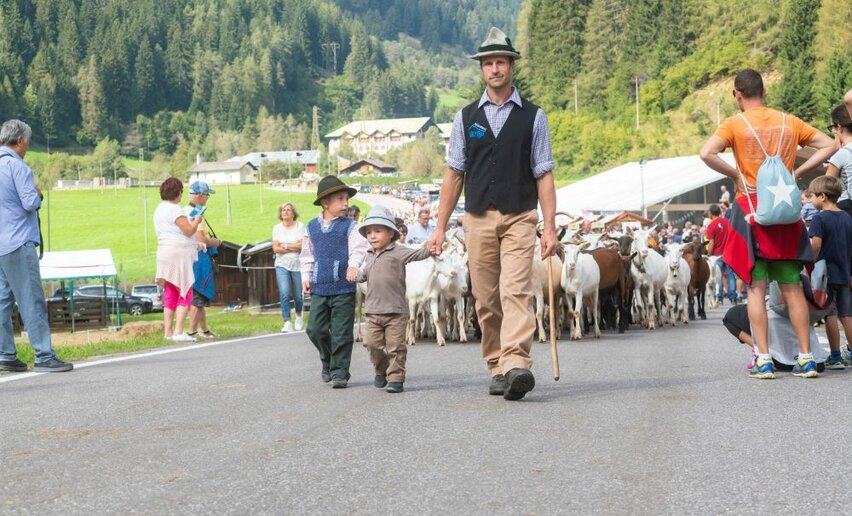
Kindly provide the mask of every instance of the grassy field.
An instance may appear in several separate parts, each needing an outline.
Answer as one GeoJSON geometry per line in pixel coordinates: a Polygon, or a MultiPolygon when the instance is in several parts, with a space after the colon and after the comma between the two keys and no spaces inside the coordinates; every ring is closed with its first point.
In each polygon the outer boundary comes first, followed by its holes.
{"type": "MultiPolygon", "coordinates": [[[[42,227],[47,251],[58,251],[111,248],[121,282],[125,285],[153,281],[155,272],[156,239],[152,222],[153,212],[160,202],[158,190],[154,188],[110,189],[99,190],[59,191],[47,192],[41,212],[42,227]],[[147,216],[144,206],[147,195],[147,216]],[[147,220],[147,251],[145,234],[147,220]]],[[[264,188],[262,211],[260,201],[261,187],[257,185],[231,185],[230,190],[231,224],[227,223],[227,188],[218,187],[209,202],[206,217],[217,236],[224,240],[240,244],[261,242],[270,238],[272,229],[277,222],[277,207],[284,202],[293,202],[300,214],[300,220],[305,222],[318,213],[318,208],[312,205],[316,194],[285,192],[264,188]]],[[[366,212],[370,207],[355,198],[354,203],[366,212]]],[[[186,188],[182,200],[185,204],[189,198],[186,188]]]]}

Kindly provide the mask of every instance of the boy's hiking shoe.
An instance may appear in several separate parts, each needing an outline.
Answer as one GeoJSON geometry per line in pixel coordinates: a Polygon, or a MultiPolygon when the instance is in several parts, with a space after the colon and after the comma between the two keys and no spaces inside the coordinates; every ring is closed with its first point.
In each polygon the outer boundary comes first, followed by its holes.
{"type": "Polygon", "coordinates": [[[797,363],[793,369],[793,375],[798,377],[807,378],[814,378],[818,377],[816,362],[812,359],[808,359],[803,361],[797,359],[797,363]]]}
{"type": "Polygon", "coordinates": [[[775,379],[773,359],[765,360],[758,358],[755,365],[751,370],[748,377],[759,379],[775,379]]]}
{"type": "Polygon", "coordinates": [[[321,372],[321,376],[323,383],[328,383],[332,380],[331,376],[330,369],[326,367],[324,367],[321,372]]]}
{"type": "Polygon", "coordinates": [[[402,382],[389,382],[387,385],[386,392],[391,393],[401,393],[404,391],[403,384],[402,382]]]}
{"type": "Polygon", "coordinates": [[[348,383],[347,379],[343,378],[333,378],[331,382],[332,382],[332,388],[335,389],[343,389],[347,388],[348,383]]]}
{"type": "Polygon", "coordinates": [[[837,357],[833,354],[829,355],[825,362],[825,368],[833,370],[844,370],[847,365],[840,354],[838,353],[837,357]]]}
{"type": "Polygon", "coordinates": [[[385,375],[380,375],[376,374],[374,380],[374,386],[377,388],[381,389],[385,387],[388,383],[385,375]]]}

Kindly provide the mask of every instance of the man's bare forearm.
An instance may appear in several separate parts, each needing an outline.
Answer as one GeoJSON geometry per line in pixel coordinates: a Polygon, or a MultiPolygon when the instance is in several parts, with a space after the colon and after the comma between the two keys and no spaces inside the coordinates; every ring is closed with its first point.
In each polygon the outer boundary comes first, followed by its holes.
{"type": "Polygon", "coordinates": [[[442,232],[446,232],[448,222],[461,194],[463,183],[463,175],[451,169],[447,169],[440,192],[440,198],[436,224],[436,229],[442,232]]]}

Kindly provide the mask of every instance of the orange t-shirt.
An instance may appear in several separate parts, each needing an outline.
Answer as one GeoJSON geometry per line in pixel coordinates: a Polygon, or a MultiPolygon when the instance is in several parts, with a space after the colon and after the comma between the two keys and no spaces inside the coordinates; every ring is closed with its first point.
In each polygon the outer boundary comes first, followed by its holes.
{"type": "MultiPolygon", "coordinates": [[[[816,134],[817,130],[794,115],[787,114],[784,123],[783,141],[779,149],[779,143],[783,113],[764,106],[746,110],[743,114],[756,132],[767,153],[772,156],[779,152],[787,169],[793,171],[795,167],[796,152],[799,146],[804,146],[816,134]]],[[[733,151],[738,170],[744,175],[749,186],[755,187],[757,173],[766,156],[745,121],[738,114],[725,120],[717,130],[715,134],[723,140],[733,151]]],[[[738,185],[738,196],[742,191],[742,185],[738,185]]]]}

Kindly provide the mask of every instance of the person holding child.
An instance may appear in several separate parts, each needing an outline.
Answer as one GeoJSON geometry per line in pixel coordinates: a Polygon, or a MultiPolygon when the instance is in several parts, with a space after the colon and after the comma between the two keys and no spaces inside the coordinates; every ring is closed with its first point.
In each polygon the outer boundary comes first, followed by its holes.
{"type": "Polygon", "coordinates": [[[852,217],[838,207],[837,201],[842,191],[841,183],[838,178],[830,176],[820,176],[812,181],[809,189],[812,194],[812,201],[818,212],[814,215],[809,230],[812,248],[817,260],[825,259],[828,276],[828,292],[835,305],[835,312],[826,318],[826,331],[831,352],[825,366],[830,369],[844,369],[845,364],[841,354],[838,318],[843,326],[848,343],[852,343],[852,292],[849,287],[852,280],[852,267],[849,262],[852,258],[852,217]]]}
{"type": "Polygon", "coordinates": [[[303,292],[311,294],[311,307],[307,330],[308,336],[319,352],[322,365],[321,377],[324,383],[331,382],[333,388],[346,388],[350,377],[349,369],[354,338],[353,333],[355,306],[355,283],[359,269],[369,245],[357,230],[358,224],[347,216],[348,200],[358,192],[334,176],[326,176],[319,182],[317,197],[313,204],[322,207],[322,213],[307,223],[300,258],[303,292]]]}
{"type": "Polygon", "coordinates": [[[388,393],[402,393],[405,380],[407,350],[405,335],[409,314],[405,285],[407,263],[426,259],[432,254],[429,247],[414,249],[401,245],[399,232],[389,211],[381,206],[373,206],[358,231],[367,239],[371,247],[358,275],[358,282],[367,282],[368,288],[365,301],[366,325],[364,344],[368,350],[375,372],[374,387],[385,388],[388,393]]]}

